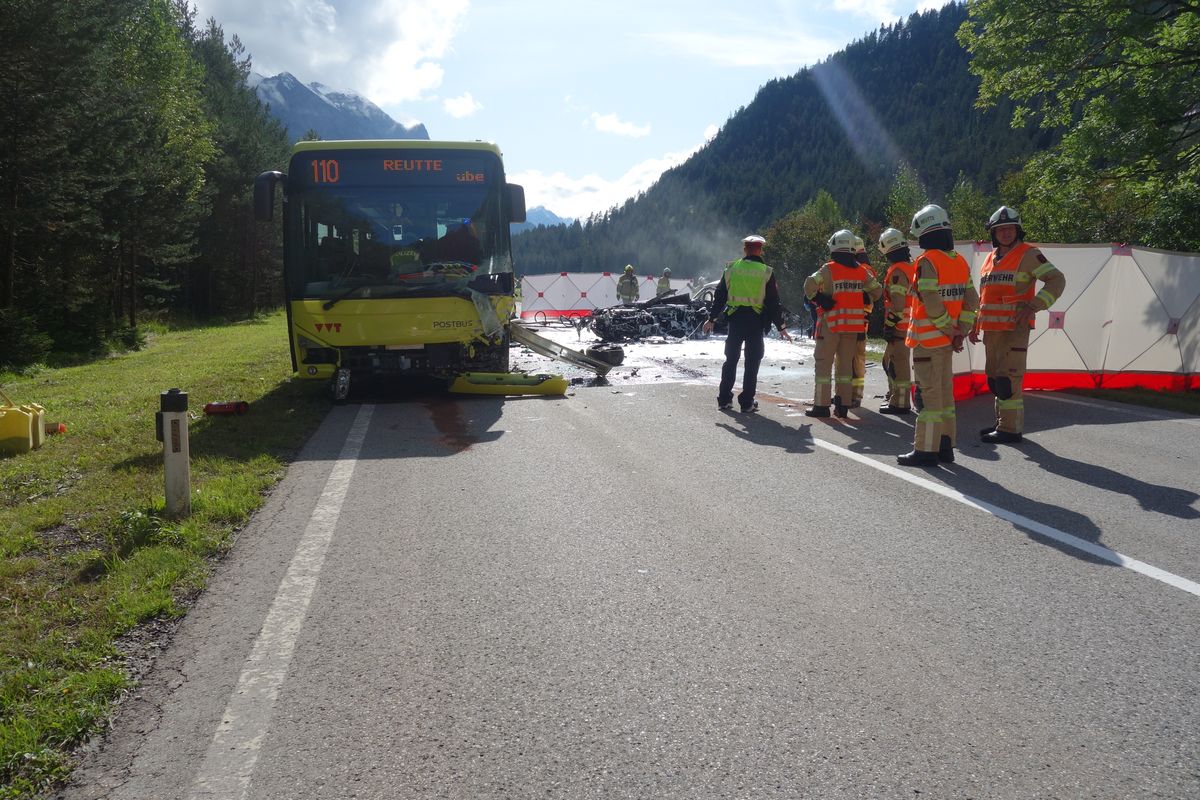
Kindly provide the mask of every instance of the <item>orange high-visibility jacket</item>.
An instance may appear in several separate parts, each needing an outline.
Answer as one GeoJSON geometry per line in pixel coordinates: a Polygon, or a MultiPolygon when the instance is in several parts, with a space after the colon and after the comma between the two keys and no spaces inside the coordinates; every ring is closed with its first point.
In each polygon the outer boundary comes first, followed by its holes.
{"type": "Polygon", "coordinates": [[[831,294],[836,303],[833,309],[824,312],[830,331],[836,333],[864,333],[867,329],[863,296],[866,287],[868,275],[865,267],[861,265],[849,267],[831,261],[826,264],[832,279],[831,294]]]}
{"type": "Polygon", "coordinates": [[[956,324],[961,314],[966,294],[971,285],[970,268],[965,259],[957,253],[937,250],[927,250],[917,259],[916,280],[912,291],[911,322],[905,341],[908,347],[936,348],[950,346],[953,341],[929,318],[926,306],[921,299],[920,292],[933,287],[921,287],[919,264],[921,260],[928,260],[937,271],[937,290],[950,321],[956,324]]]}
{"type": "MultiPolygon", "coordinates": [[[[1014,330],[1018,304],[1032,301],[1035,295],[1034,281],[1030,281],[1023,291],[1017,292],[1015,277],[1026,253],[1032,246],[1020,241],[996,263],[995,259],[996,251],[989,252],[981,271],[980,299],[981,305],[978,323],[979,330],[1014,330]]],[[[1029,327],[1035,326],[1032,315],[1029,320],[1029,327]]]]}

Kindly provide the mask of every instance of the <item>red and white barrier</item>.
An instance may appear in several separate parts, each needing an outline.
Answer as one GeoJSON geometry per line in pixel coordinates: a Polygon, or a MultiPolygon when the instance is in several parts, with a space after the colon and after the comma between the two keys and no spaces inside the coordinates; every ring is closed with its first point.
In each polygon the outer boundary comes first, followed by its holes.
{"type": "MultiPolygon", "coordinates": [[[[1077,245],[1037,244],[1047,259],[1067,277],[1066,291],[1047,312],[1037,313],[1029,347],[1024,389],[1107,388],[1138,387],[1171,391],[1200,389],[1200,255],[1121,245],[1077,245]]],[[[983,345],[969,345],[955,357],[955,393],[959,398],[986,393],[983,345]]],[[[992,248],[989,242],[957,243],[960,252],[971,261],[973,281],[978,288],[981,267],[992,248]]]]}
{"type": "MultiPolygon", "coordinates": [[[[619,304],[616,288],[621,272],[591,273],[561,273],[523,276],[521,280],[521,319],[539,320],[568,316],[584,316],[599,308],[606,308],[619,304]]],[[[638,276],[640,302],[656,296],[659,277],[655,276],[638,276]]],[[[681,293],[689,293],[688,281],[681,279],[671,279],[671,287],[681,293]]]]}

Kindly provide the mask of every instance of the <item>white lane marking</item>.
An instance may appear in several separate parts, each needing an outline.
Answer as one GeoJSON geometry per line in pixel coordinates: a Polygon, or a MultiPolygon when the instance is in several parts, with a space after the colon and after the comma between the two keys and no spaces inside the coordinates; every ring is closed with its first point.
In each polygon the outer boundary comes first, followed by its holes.
{"type": "Polygon", "coordinates": [[[1180,422],[1191,424],[1200,424],[1200,418],[1183,416],[1166,416],[1137,410],[1129,407],[1125,404],[1106,402],[1089,401],[1076,398],[1069,398],[1053,393],[1040,391],[1026,395],[1028,396],[1086,407],[1095,410],[1111,411],[1129,416],[1137,417],[1157,421],[1180,422]]]}
{"type": "Polygon", "coordinates": [[[813,442],[818,446],[911,483],[972,508],[985,512],[1060,543],[1108,562],[1134,571],[1158,581],[1200,597],[1200,583],[1179,576],[1044,524],[965,494],[930,480],[814,437],[813,442]]]}
{"type": "Polygon", "coordinates": [[[298,635],[302,628],[366,433],[374,407],[365,405],[360,407],[328,479],[241,674],[188,796],[189,800],[243,800],[246,796],[259,753],[266,738],[278,692],[285,680],[298,635]]]}

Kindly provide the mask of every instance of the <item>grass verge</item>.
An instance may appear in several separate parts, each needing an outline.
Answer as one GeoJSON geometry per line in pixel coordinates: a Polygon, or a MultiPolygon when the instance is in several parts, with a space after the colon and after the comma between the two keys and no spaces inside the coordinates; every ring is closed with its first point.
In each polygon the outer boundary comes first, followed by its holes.
{"type": "Polygon", "coordinates": [[[0,799],[31,798],[67,775],[71,750],[95,730],[129,682],[125,656],[116,643],[121,636],[149,620],[176,617],[204,583],[211,559],[227,549],[233,536],[281,476],[286,461],[310,435],[329,406],[321,387],[292,380],[284,316],[279,313],[250,323],[155,333],[143,350],[79,366],[38,371],[29,376],[0,375],[5,391],[16,403],[35,402],[47,407],[46,420],[67,423],[68,433],[48,437],[40,450],[0,459],[0,799]],[[177,386],[189,392],[192,514],[182,521],[164,518],[162,446],[154,437],[159,392],[177,386]],[[201,412],[205,401],[248,400],[251,412],[241,417],[205,417],[201,412]]]}

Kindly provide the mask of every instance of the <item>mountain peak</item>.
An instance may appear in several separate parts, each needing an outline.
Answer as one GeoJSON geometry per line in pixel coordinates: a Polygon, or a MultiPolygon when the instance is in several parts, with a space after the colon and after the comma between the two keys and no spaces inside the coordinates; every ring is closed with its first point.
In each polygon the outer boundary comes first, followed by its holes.
{"type": "Polygon", "coordinates": [[[271,112],[287,129],[293,141],[300,140],[310,129],[324,139],[430,139],[424,125],[418,122],[408,125],[401,124],[365,97],[352,90],[336,90],[318,82],[304,85],[292,73],[282,72],[269,78],[253,73],[248,82],[271,112]]]}

